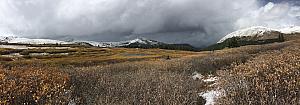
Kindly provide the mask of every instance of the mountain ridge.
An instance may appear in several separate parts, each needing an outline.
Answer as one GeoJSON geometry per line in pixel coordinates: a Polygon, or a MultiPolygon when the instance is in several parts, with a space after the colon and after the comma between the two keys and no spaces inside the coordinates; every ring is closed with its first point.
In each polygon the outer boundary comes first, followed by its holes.
{"type": "Polygon", "coordinates": [[[86,46],[92,47],[109,48],[119,48],[117,47],[126,48],[146,48],[144,49],[153,48],[167,49],[176,50],[180,50],[197,51],[198,49],[188,44],[170,44],[154,40],[150,40],[145,38],[138,38],[131,40],[115,42],[107,42],[87,41],[82,41],[78,40],[72,41],[64,41],[48,39],[35,39],[25,38],[13,36],[0,36],[0,42],[3,44],[21,44],[44,45],[48,44],[55,45],[66,45],[70,44],[86,46]]]}

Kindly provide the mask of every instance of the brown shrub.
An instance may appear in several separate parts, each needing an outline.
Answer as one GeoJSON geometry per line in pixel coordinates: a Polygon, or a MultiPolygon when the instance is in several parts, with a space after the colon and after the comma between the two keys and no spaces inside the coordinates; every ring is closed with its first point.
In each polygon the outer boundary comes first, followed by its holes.
{"type": "Polygon", "coordinates": [[[8,57],[4,57],[0,56],[0,61],[6,61],[4,62],[10,61],[14,61],[13,58],[8,57]]]}
{"type": "Polygon", "coordinates": [[[205,57],[198,57],[190,58],[192,59],[185,61],[188,62],[190,66],[191,64],[191,68],[190,73],[195,71],[199,72],[203,74],[215,74],[216,71],[220,69],[224,68],[231,65],[231,64],[235,62],[242,63],[244,63],[245,62],[253,56],[246,54],[227,54],[223,55],[213,54],[205,57]]]}
{"type": "Polygon", "coordinates": [[[299,46],[293,46],[281,50],[264,53],[253,59],[244,64],[238,65],[234,65],[230,68],[226,70],[219,73],[223,79],[220,82],[220,87],[225,90],[226,96],[220,99],[219,102],[221,104],[228,104],[241,105],[248,104],[255,105],[259,104],[268,105],[291,105],[300,104],[300,76],[300,51],[299,46]]]}
{"type": "Polygon", "coordinates": [[[131,62],[121,63],[104,66],[93,67],[79,68],[75,69],[76,73],[73,73],[74,69],[70,69],[71,74],[73,74],[72,79],[75,87],[75,91],[78,97],[82,97],[86,104],[93,104],[114,105],[143,104],[149,105],[156,104],[173,104],[195,104],[203,102],[197,93],[202,92],[204,86],[200,81],[196,81],[191,78],[191,74],[186,74],[184,71],[189,69],[189,66],[184,62],[179,61],[175,61],[155,61],[131,62]]]}
{"type": "Polygon", "coordinates": [[[12,68],[9,70],[5,70],[7,69],[0,68],[0,104],[67,104],[71,97],[71,87],[70,82],[69,84],[70,79],[66,73],[59,72],[58,70],[51,68],[53,69],[47,68],[36,68],[25,67],[21,68],[12,68]]]}

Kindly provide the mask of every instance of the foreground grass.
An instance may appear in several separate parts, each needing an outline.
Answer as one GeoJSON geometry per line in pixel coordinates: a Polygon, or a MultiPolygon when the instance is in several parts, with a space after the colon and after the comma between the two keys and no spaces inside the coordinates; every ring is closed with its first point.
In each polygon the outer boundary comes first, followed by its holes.
{"type": "Polygon", "coordinates": [[[189,56],[178,59],[132,62],[128,62],[113,64],[102,66],[73,68],[65,69],[72,76],[73,84],[77,87],[75,90],[76,96],[86,104],[108,104],[112,105],[119,104],[150,104],[148,105],[157,104],[194,104],[196,105],[205,103],[205,101],[197,94],[206,90],[207,90],[209,84],[207,84],[201,81],[196,81],[192,79],[192,73],[197,72],[205,75],[214,74],[217,70],[228,67],[233,63],[245,63],[249,59],[253,58],[259,53],[268,51],[279,50],[289,45],[285,43],[279,43],[270,45],[241,47],[237,49],[227,49],[222,51],[210,52],[202,52],[201,54],[189,56]]]}
{"type": "Polygon", "coordinates": [[[300,83],[300,49],[299,44],[298,44],[282,49],[283,50],[270,51],[263,53],[247,62],[243,64],[235,64],[226,70],[219,73],[222,79],[219,84],[220,88],[224,91],[225,96],[219,100],[219,104],[236,105],[242,105],[246,104],[255,105],[259,104],[266,105],[293,105],[300,104],[300,89],[299,91],[300,83]]]}

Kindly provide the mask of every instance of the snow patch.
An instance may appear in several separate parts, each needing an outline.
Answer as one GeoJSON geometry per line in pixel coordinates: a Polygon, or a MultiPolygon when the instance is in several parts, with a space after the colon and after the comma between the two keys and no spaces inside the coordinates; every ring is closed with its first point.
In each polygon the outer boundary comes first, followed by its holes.
{"type": "Polygon", "coordinates": [[[19,45],[0,45],[0,48],[4,48],[13,49],[28,49],[28,47],[27,46],[19,45]]]}
{"type": "Polygon", "coordinates": [[[208,91],[200,93],[199,96],[202,96],[206,101],[205,105],[214,105],[217,98],[221,97],[222,96],[222,92],[214,90],[210,90],[212,91],[208,91]]]}
{"type": "MultiPolygon", "coordinates": [[[[212,90],[208,91],[199,93],[199,96],[203,97],[206,101],[205,105],[214,105],[217,98],[221,97],[223,92],[215,90],[212,90]]],[[[214,88],[218,88],[213,86],[216,85],[216,81],[219,80],[219,77],[218,77],[211,75],[210,75],[206,77],[201,74],[197,72],[195,72],[191,75],[194,75],[191,77],[195,80],[199,80],[197,79],[201,80],[206,83],[214,83],[210,85],[207,87],[214,88]]]]}
{"type": "Polygon", "coordinates": [[[281,33],[287,34],[300,33],[300,26],[293,26],[289,27],[281,29],[280,30],[281,33]]]}
{"type": "Polygon", "coordinates": [[[194,75],[191,77],[195,80],[201,80],[205,77],[204,76],[197,72],[195,72],[191,75],[194,75]]]}
{"type": "Polygon", "coordinates": [[[2,55],[0,56],[9,57],[20,57],[24,56],[19,53],[12,53],[7,55],[2,55]]]}
{"type": "Polygon", "coordinates": [[[214,82],[218,80],[220,78],[216,77],[212,77],[205,79],[202,81],[207,82],[214,82]]]}
{"type": "Polygon", "coordinates": [[[201,74],[197,72],[195,72],[192,74],[192,78],[195,80],[201,80],[205,82],[214,82],[218,80],[219,78],[211,75],[207,77],[206,77],[201,74]]]}

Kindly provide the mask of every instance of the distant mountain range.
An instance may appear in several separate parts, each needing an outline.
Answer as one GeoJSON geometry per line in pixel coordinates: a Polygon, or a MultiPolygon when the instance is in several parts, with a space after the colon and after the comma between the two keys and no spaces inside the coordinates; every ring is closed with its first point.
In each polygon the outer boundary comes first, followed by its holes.
{"type": "MultiPolygon", "coordinates": [[[[115,42],[108,42],[86,41],[64,41],[48,39],[35,39],[25,38],[13,36],[0,36],[0,42],[3,44],[18,44],[41,45],[45,45],[49,44],[56,45],[77,45],[94,47],[111,48],[117,47],[128,48],[159,48],[164,49],[179,50],[198,51],[201,49],[197,48],[196,48],[188,44],[170,44],[153,40],[151,40],[144,38],[138,38],[131,40],[115,42]]],[[[200,50],[215,50],[222,49],[227,47],[231,48],[233,47],[237,47],[247,45],[263,44],[284,41],[284,37],[285,35],[289,35],[297,33],[300,33],[300,28],[299,26],[295,26],[281,29],[274,29],[265,27],[257,26],[256,27],[252,27],[244,29],[238,30],[227,35],[221,39],[215,44],[200,50]]]]}
{"type": "Polygon", "coordinates": [[[182,50],[195,51],[198,49],[188,44],[170,44],[144,38],[138,38],[131,40],[115,42],[106,42],[86,41],[64,41],[48,39],[36,39],[24,38],[13,36],[0,36],[0,42],[3,44],[20,44],[39,45],[45,45],[49,44],[54,45],[79,45],[92,47],[111,48],[119,47],[126,48],[146,48],[144,49],[151,48],[169,49],[172,50],[182,50]]]}
{"type": "Polygon", "coordinates": [[[174,50],[183,50],[194,51],[198,50],[198,49],[188,44],[171,44],[160,42],[155,40],[151,40],[144,38],[137,38],[135,39],[126,41],[114,42],[104,42],[86,41],[78,41],[74,43],[78,43],[82,45],[86,45],[100,47],[106,47],[111,48],[115,47],[130,48],[146,48],[144,49],[153,48],[167,49],[174,50]]]}
{"type": "Polygon", "coordinates": [[[145,38],[136,38],[136,39],[124,41],[114,42],[104,42],[88,41],[75,41],[75,43],[84,43],[88,44],[92,46],[101,47],[121,47],[130,45],[135,43],[136,44],[144,44],[151,45],[166,44],[164,43],[153,40],[149,40],[145,38]]]}

